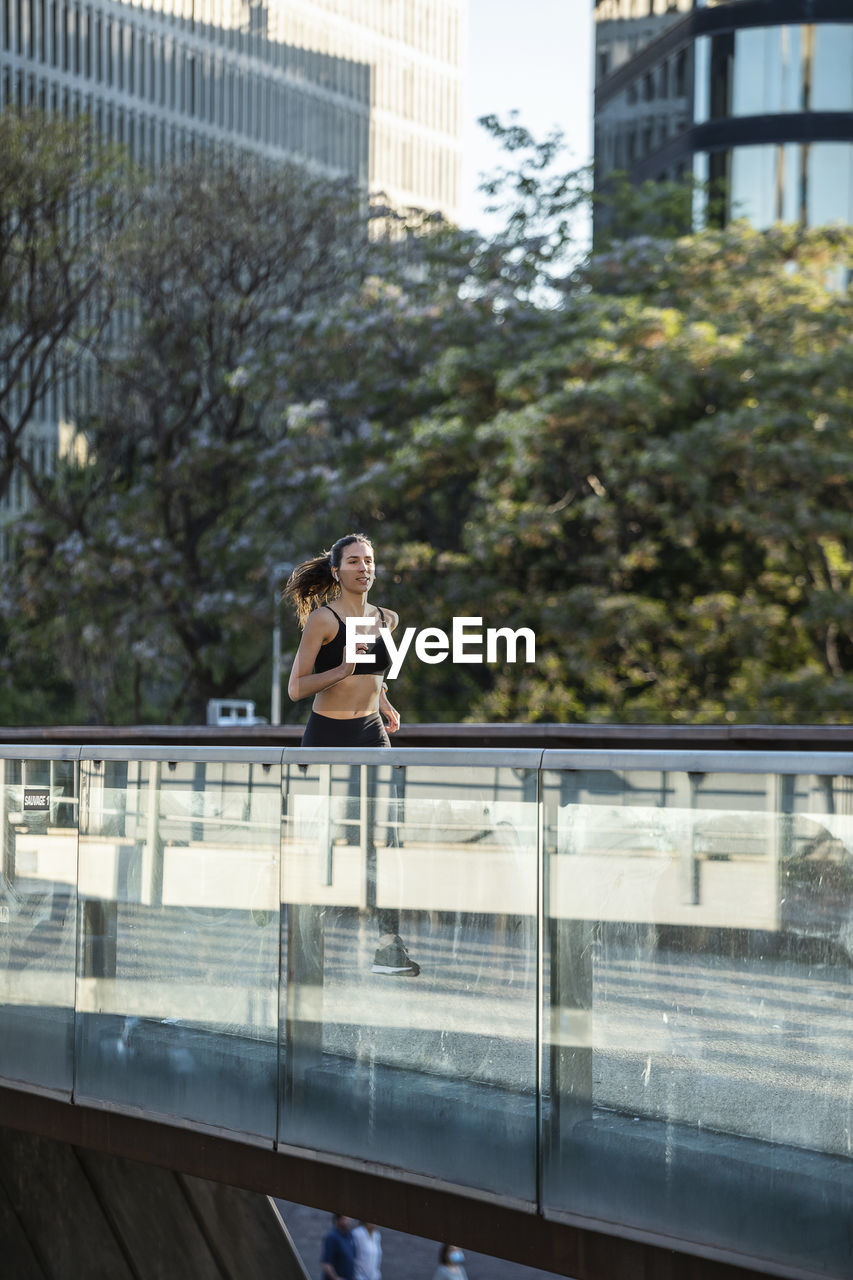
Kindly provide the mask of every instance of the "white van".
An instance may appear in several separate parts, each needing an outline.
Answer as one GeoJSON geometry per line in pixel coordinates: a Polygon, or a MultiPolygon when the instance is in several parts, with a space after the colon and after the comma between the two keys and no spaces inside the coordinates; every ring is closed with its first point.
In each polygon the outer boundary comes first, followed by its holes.
{"type": "Polygon", "coordinates": [[[224,727],[229,726],[238,726],[242,727],[269,723],[266,718],[255,715],[255,703],[249,700],[231,699],[210,699],[207,704],[207,724],[224,727]]]}

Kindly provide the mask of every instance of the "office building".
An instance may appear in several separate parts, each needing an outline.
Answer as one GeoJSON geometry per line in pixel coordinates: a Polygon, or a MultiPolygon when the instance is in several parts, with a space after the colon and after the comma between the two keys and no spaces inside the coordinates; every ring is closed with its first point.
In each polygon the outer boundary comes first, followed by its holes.
{"type": "Polygon", "coordinates": [[[276,45],[315,53],[334,62],[353,62],[370,70],[369,123],[369,181],[372,191],[382,190],[396,208],[409,206],[441,211],[452,220],[457,220],[460,192],[463,85],[467,0],[272,0],[270,7],[270,37],[276,45]]]}
{"type": "MultiPolygon", "coordinates": [[[[100,134],[126,146],[138,164],[156,166],[203,150],[276,160],[297,159],[329,173],[349,174],[371,191],[384,193],[391,205],[438,211],[455,221],[459,204],[466,0],[0,0],[0,105],[34,105],[66,117],[90,116],[100,134]]],[[[74,414],[55,405],[51,416],[31,430],[25,446],[39,470],[49,469],[65,430],[57,425],[74,414]]],[[[26,485],[19,472],[0,504],[0,523],[12,522],[27,505],[26,485]]]]}
{"type": "Polygon", "coordinates": [[[455,216],[459,200],[465,0],[197,0],[4,0],[0,29],[0,100],[19,105],[35,103],[54,113],[91,115],[104,134],[128,146],[138,162],[154,165],[205,146],[231,149],[274,158],[301,158],[332,172],[350,173],[400,206],[413,205],[455,216]]]}
{"type": "Polygon", "coordinates": [[[745,217],[760,228],[778,221],[815,225],[833,221],[853,222],[853,9],[848,0],[730,0],[702,5],[692,0],[596,0],[595,155],[597,184],[605,184],[609,174],[622,169],[634,183],[694,174],[700,181],[722,180],[726,191],[724,218],[745,217]]]}

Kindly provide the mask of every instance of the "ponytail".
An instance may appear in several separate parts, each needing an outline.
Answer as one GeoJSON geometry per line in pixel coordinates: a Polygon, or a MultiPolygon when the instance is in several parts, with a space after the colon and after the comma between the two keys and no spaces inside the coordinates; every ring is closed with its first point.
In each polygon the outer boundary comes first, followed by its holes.
{"type": "Polygon", "coordinates": [[[302,563],[294,569],[283,591],[283,598],[290,600],[295,607],[300,627],[303,628],[312,609],[335,597],[340,593],[340,589],[333,576],[329,554],[324,554],[302,563]]]}
{"type": "Polygon", "coordinates": [[[300,564],[293,570],[282,593],[284,599],[289,600],[295,607],[300,627],[304,628],[311,611],[340,595],[340,587],[331,570],[340,566],[343,549],[352,542],[361,541],[372,547],[370,539],[361,534],[351,534],[338,539],[329,551],[300,564]]]}

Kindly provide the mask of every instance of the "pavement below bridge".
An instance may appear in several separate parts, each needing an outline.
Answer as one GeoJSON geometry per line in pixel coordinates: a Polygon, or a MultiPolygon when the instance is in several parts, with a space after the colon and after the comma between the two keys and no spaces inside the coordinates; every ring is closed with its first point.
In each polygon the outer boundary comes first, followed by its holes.
{"type": "MultiPolygon", "coordinates": [[[[411,1235],[380,1225],[383,1256],[382,1265],[382,1280],[431,1280],[437,1267],[441,1242],[411,1235]]],[[[284,1200],[276,1200],[276,1204],[311,1280],[321,1280],[321,1252],[323,1239],[331,1226],[330,1213],[284,1200]]],[[[553,1274],[467,1250],[464,1240],[453,1240],[465,1253],[465,1269],[469,1280],[555,1280],[553,1274]]],[[[346,1212],[346,1206],[338,1206],[339,1212],[346,1212]]]]}

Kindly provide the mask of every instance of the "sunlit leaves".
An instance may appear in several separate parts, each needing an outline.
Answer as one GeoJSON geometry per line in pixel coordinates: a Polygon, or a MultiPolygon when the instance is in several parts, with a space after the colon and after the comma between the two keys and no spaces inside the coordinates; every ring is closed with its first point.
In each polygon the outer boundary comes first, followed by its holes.
{"type": "Polygon", "coordinates": [[[559,138],[539,144],[520,126],[490,122],[507,146],[508,165],[492,186],[507,215],[504,230],[486,240],[428,217],[375,209],[371,235],[357,193],[292,170],[273,175],[178,173],[143,193],[136,236],[125,243],[121,280],[134,320],[110,354],[107,390],[87,428],[88,461],[59,470],[53,511],[28,521],[15,574],[3,589],[7,617],[39,632],[88,717],[198,717],[208,695],[267,692],[272,565],[311,555],[354,526],[374,537],[380,569],[374,597],[399,612],[404,626],[450,626],[453,615],[482,616],[485,626],[533,627],[537,637],[536,663],[487,666],[405,664],[393,698],[406,720],[850,721],[853,686],[853,484],[851,300],[844,284],[853,249],[850,229],[727,228],[676,235],[685,193],[641,191],[610,224],[610,238],[585,257],[577,244],[576,216],[589,192],[589,174],[556,174],[559,138]]]}

